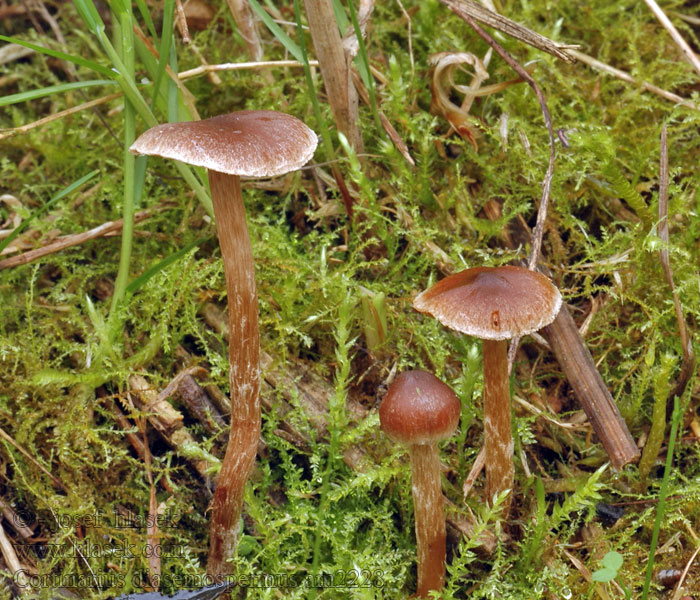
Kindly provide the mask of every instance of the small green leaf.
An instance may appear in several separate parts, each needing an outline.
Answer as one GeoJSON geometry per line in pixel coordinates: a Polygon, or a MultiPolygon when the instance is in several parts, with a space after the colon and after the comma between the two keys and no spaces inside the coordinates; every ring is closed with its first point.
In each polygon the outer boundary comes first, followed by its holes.
{"type": "Polygon", "coordinates": [[[614,580],[617,575],[617,571],[609,568],[603,568],[596,571],[592,574],[592,579],[597,582],[606,583],[614,580]]]}
{"type": "Polygon", "coordinates": [[[604,567],[615,571],[619,570],[623,563],[623,557],[620,553],[613,551],[606,553],[601,562],[604,567]]]}

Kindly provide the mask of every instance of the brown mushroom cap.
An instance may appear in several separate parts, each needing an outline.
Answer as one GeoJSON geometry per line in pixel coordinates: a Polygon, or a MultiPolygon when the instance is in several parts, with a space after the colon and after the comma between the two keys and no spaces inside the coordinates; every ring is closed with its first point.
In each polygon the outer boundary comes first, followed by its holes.
{"type": "Polygon", "coordinates": [[[407,445],[433,443],[451,436],[458,426],[460,414],[460,402],[452,389],[430,373],[423,371],[407,371],[398,375],[389,388],[379,409],[380,424],[384,432],[393,440],[407,445]]]}
{"type": "Polygon", "coordinates": [[[413,303],[414,309],[434,316],[445,326],[463,333],[484,339],[502,340],[533,332],[551,323],[558,313],[562,302],[560,293],[547,277],[540,273],[516,266],[480,267],[468,269],[445,278],[416,297],[413,303]]]}
{"type": "Polygon", "coordinates": [[[150,129],[141,135],[129,149],[133,153],[160,156],[227,174],[254,177],[266,177],[280,175],[298,169],[312,158],[318,142],[316,134],[300,120],[290,115],[273,111],[252,111],[246,110],[218,116],[204,120],[161,124],[150,129]]]}

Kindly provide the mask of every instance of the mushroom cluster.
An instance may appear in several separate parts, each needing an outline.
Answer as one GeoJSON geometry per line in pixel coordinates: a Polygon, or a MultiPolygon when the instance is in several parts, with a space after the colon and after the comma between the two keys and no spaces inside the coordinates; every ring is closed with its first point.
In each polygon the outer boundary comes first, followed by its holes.
{"type": "MultiPolygon", "coordinates": [[[[512,490],[514,481],[513,446],[507,352],[507,340],[536,331],[552,322],[561,308],[561,294],[547,277],[540,273],[516,266],[471,268],[447,277],[416,297],[413,304],[415,310],[432,315],[449,328],[483,339],[484,387],[483,396],[485,457],[488,499],[506,490],[512,490]]],[[[512,498],[512,492],[505,502],[505,515],[512,498]]]]}
{"type": "Polygon", "coordinates": [[[137,139],[129,150],[134,153],[164,157],[207,168],[218,237],[224,263],[229,315],[229,374],[232,411],[229,441],[217,482],[212,507],[208,571],[210,575],[228,574],[231,569],[230,560],[235,554],[244,488],[254,464],[261,429],[258,310],[254,265],[241,191],[240,177],[262,177],[277,176],[298,169],[311,159],[317,146],[317,135],[301,121],[289,115],[272,111],[242,111],[198,121],[162,124],[148,130],[137,139]]]}

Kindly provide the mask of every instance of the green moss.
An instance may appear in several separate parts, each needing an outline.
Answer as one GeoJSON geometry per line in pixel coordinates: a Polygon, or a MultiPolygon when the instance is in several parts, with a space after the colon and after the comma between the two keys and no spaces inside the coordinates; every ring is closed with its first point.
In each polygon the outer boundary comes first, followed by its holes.
{"type": "MultiPolygon", "coordinates": [[[[485,44],[439,2],[402,2],[411,20],[412,57],[409,53],[407,20],[398,3],[377,3],[367,43],[371,64],[387,77],[376,89],[381,109],[406,143],[416,166],[412,168],[376,126],[369,106],[359,108],[366,155],[357,157],[335,140],[338,165],[356,201],[356,221],[351,228],[327,166],[316,179],[306,170],[269,192],[246,185],[245,194],[259,289],[263,349],[281,366],[292,361],[325,380],[338,432],[323,436],[297,396],[289,413],[266,412],[262,431],[266,446],[246,495],[246,517],[236,569],[239,576],[293,575],[284,597],[309,598],[310,590],[295,584],[310,576],[369,583],[365,588],[317,588],[317,598],[404,598],[415,590],[415,546],[407,460],[379,434],[375,408],[391,372],[424,367],[453,385],[464,405],[459,437],[443,446],[444,488],[456,519],[469,507],[478,528],[494,532],[505,525],[482,502],[480,481],[465,502],[460,491],[482,442],[479,346],[411,310],[411,297],[441,277],[448,268],[505,263],[525,256],[529,248],[506,249],[501,233],[516,216],[533,223],[549,152],[548,138],[534,93],[522,83],[475,102],[471,112],[481,122],[478,149],[451,134],[444,118],[430,114],[429,54],[445,51],[487,52],[485,44]],[[384,297],[385,338],[379,346],[364,340],[363,289],[384,297]],[[355,445],[368,454],[362,470],[353,471],[341,459],[355,445]],[[347,398],[364,406],[366,417],[355,423],[343,410],[347,398]],[[304,449],[277,433],[290,424],[307,440],[304,449]],[[501,217],[490,221],[482,209],[494,198],[502,205],[501,217]]],[[[0,273],[0,426],[13,441],[3,441],[3,499],[33,524],[36,538],[54,547],[23,543],[7,526],[21,561],[45,575],[80,578],[88,588],[104,575],[99,589],[78,589],[82,597],[101,597],[142,590],[138,578],[149,571],[145,527],[118,527],[115,510],[146,518],[151,494],[144,462],[133,452],[126,434],[138,433],[128,397],[128,376],[139,374],[161,391],[185,364],[207,368],[207,381],[228,393],[226,343],[200,316],[205,302],[225,307],[225,288],[214,227],[173,166],[150,158],[139,208],[153,211],[136,229],[130,273],[133,279],[197,239],[198,246],[150,278],[121,304],[117,319],[109,320],[110,291],[119,263],[119,237],[100,238],[0,273]],[[115,404],[133,418],[133,429],[122,429],[115,420],[115,404]],[[114,550],[130,545],[139,552],[120,556],[114,550]],[[90,545],[107,550],[87,557],[90,545]],[[84,556],[65,551],[77,543],[84,556]]],[[[648,434],[660,368],[654,357],[671,357],[670,377],[677,378],[682,356],[674,306],[658,260],[657,212],[659,137],[662,124],[668,125],[670,166],[670,255],[678,294],[691,330],[700,322],[699,114],[582,65],[567,65],[504,36],[496,37],[519,61],[538,60],[533,74],[545,93],[555,129],[563,129],[570,147],[558,146],[544,253],[578,324],[588,319],[585,339],[635,438],[648,434]]],[[[648,490],[642,491],[636,466],[617,474],[597,469],[606,458],[586,428],[561,428],[579,407],[551,355],[526,338],[514,375],[514,393],[532,404],[562,407],[548,420],[515,407],[518,434],[516,525],[486,558],[473,537],[451,547],[446,597],[545,598],[551,589],[580,598],[596,595],[564,550],[594,571],[610,549],[625,556],[618,575],[634,590],[641,589],[655,512],[645,504],[659,491],[659,461],[649,460],[648,490]],[[594,524],[594,502],[626,502],[626,515],[610,529],[594,524]],[[584,527],[597,533],[580,548],[565,547],[584,527]]],[[[81,232],[121,217],[123,192],[121,99],[0,141],[0,191],[18,198],[23,219],[93,168],[101,175],[32,224],[37,239],[81,232]]],[[[503,2],[498,3],[503,14],[651,83],[698,102],[695,74],[642,2],[503,2]]],[[[173,518],[161,529],[163,592],[200,584],[206,560],[209,486],[149,428],[156,499],[173,518]]],[[[223,73],[219,88],[203,76],[187,81],[202,117],[243,108],[275,108],[314,122],[302,69],[284,67],[268,80],[255,70],[223,73]]],[[[694,548],[700,475],[697,444],[678,445],[660,543],[675,536],[686,560],[694,548]]],[[[37,54],[0,67],[3,95],[66,82],[66,72],[55,60],[37,54]]],[[[215,24],[193,36],[195,44],[211,64],[241,59],[244,47],[222,3],[215,24]]],[[[93,88],[5,107],[0,114],[0,128],[16,127],[100,96],[93,88]]],[[[66,52],[109,63],[69,2],[54,15],[66,38],[66,52]]],[[[214,436],[188,421],[200,450],[221,457],[225,431],[214,436]]],[[[20,20],[11,29],[2,21],[0,33],[44,44],[50,40],[20,20]]],[[[688,423],[697,413],[697,377],[693,374],[682,402],[688,423]]],[[[500,58],[491,59],[489,84],[514,78],[500,58]]],[[[196,56],[177,40],[179,70],[197,67],[196,56]]],[[[265,58],[286,58],[281,44],[265,32],[265,58]]],[[[698,44],[697,28],[673,17],[685,37],[698,44]]],[[[0,203],[0,227],[9,228],[13,207],[0,203]]],[[[293,20],[292,3],[272,3],[284,20],[293,20]]],[[[274,598],[275,590],[259,587],[240,597],[274,598]]],[[[274,408],[289,389],[264,392],[274,408]]],[[[324,118],[333,122],[323,91],[319,93],[324,118]]],[[[670,2],[664,10],[688,12],[681,2],[670,2]]],[[[661,557],[660,568],[681,568],[661,557]]],[[[137,82],[147,74],[137,62],[137,82]]],[[[79,80],[93,76],[80,67],[79,80]]]]}

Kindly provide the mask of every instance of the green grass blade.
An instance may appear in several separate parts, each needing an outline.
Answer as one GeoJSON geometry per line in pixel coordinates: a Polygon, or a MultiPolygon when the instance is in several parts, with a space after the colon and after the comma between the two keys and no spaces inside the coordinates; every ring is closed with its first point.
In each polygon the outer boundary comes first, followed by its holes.
{"type": "Polygon", "coordinates": [[[35,211],[17,227],[4,239],[0,241],[0,253],[15,239],[23,232],[27,229],[32,222],[44,214],[54,205],[60,200],[80,187],[99,173],[99,170],[93,170],[65,188],[48,201],[42,207],[35,211]]]}
{"type": "Polygon", "coordinates": [[[59,84],[38,89],[0,97],[0,107],[36,99],[73,90],[97,86],[114,85],[115,81],[111,80],[89,80],[59,84]]]}
{"type": "Polygon", "coordinates": [[[158,40],[157,32],[153,21],[149,12],[148,6],[144,0],[135,0],[135,3],[142,17],[151,36],[156,44],[158,40]]]}
{"type": "Polygon", "coordinates": [[[92,61],[86,59],[82,57],[55,50],[13,37],[0,35],[0,40],[10,43],[14,43],[33,50],[42,54],[70,62],[77,65],[90,69],[101,75],[108,77],[114,74],[110,69],[92,61]]]}
{"type": "MultiPolygon", "coordinates": [[[[136,157],[129,150],[135,139],[135,123],[136,111],[132,102],[126,97],[124,104],[124,134],[123,167],[124,192],[123,201],[123,220],[119,266],[116,279],[109,318],[112,332],[116,334],[115,320],[119,305],[124,298],[128,279],[132,248],[135,205],[136,196],[140,196],[140,191],[136,186],[143,183],[143,177],[139,183],[136,177],[136,157]]],[[[118,47],[120,58],[125,68],[121,72],[125,81],[133,82],[135,75],[135,52],[131,9],[120,2],[115,4],[120,10],[118,28],[115,24],[115,30],[118,34],[119,43],[118,47]]]]}
{"type": "Polygon", "coordinates": [[[665,513],[669,479],[673,466],[673,459],[676,441],[678,433],[679,423],[684,412],[681,408],[678,396],[674,396],[674,406],[672,416],[672,425],[668,443],[665,466],[661,486],[659,492],[656,516],[649,551],[647,566],[641,600],[647,600],[652,577],[653,575],[655,554],[658,542],[661,527],[665,513]]]}
{"type": "Polygon", "coordinates": [[[105,26],[94,4],[91,0],[74,0],[74,3],[79,14],[87,26],[94,34],[99,35],[99,30],[104,31],[105,26]]]}
{"type": "MultiPolygon", "coordinates": [[[[337,24],[340,32],[341,37],[346,34],[350,23],[348,19],[342,4],[339,0],[332,0],[332,3],[336,19],[337,24]]],[[[354,8],[351,2],[347,4],[351,7],[351,11],[354,11],[354,8]]]]}
{"type": "Polygon", "coordinates": [[[154,83],[154,87],[152,96],[154,103],[157,96],[171,56],[171,47],[173,38],[174,20],[174,0],[166,0],[164,5],[163,14],[163,22],[160,48],[159,49],[159,58],[154,83]]]}
{"type": "Polygon", "coordinates": [[[256,14],[263,22],[269,30],[294,58],[300,62],[304,62],[303,54],[300,48],[274,21],[271,17],[260,5],[257,0],[249,0],[250,6],[256,14]]]}

